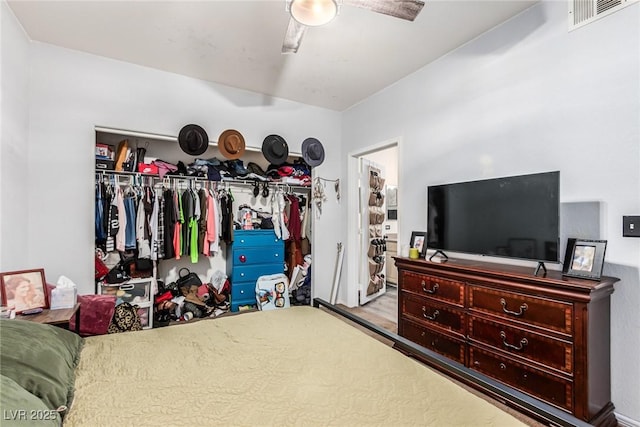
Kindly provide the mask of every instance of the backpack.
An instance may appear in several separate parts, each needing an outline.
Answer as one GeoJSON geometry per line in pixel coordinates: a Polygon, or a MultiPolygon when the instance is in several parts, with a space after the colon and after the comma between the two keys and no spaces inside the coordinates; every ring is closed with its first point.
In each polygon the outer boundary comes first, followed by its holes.
{"type": "Polygon", "coordinates": [[[117,333],[129,331],[138,331],[142,330],[141,321],[138,312],[138,306],[134,306],[127,302],[123,302],[115,307],[115,309],[113,317],[108,328],[108,333],[117,333]]]}

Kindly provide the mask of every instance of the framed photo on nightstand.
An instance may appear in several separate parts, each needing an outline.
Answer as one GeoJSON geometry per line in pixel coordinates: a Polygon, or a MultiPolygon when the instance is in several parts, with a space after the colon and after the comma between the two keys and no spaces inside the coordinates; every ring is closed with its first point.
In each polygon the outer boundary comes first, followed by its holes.
{"type": "Polygon", "coordinates": [[[0,273],[0,282],[2,301],[2,305],[14,309],[17,315],[27,310],[48,308],[48,295],[44,273],[44,269],[35,269],[33,270],[26,270],[0,273]]]}

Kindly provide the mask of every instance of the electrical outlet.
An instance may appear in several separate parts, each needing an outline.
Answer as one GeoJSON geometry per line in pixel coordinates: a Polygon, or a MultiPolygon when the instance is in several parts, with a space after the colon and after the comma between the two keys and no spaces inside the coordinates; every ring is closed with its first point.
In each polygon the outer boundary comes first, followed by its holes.
{"type": "Polygon", "coordinates": [[[640,237],[640,216],[623,216],[623,237],[640,237]]]}

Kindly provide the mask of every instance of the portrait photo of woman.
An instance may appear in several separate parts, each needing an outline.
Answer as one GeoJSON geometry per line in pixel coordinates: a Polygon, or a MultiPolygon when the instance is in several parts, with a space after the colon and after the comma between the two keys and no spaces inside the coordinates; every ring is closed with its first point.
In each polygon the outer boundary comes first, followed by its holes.
{"type": "Polygon", "coordinates": [[[26,310],[37,308],[47,308],[47,297],[43,270],[32,270],[30,271],[23,271],[3,273],[1,277],[2,293],[2,304],[13,310],[18,314],[26,310]]]}

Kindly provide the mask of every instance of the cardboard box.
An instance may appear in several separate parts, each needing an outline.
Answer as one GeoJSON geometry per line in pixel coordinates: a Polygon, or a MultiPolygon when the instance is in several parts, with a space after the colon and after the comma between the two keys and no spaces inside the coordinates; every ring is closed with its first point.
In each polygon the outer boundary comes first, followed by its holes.
{"type": "Polygon", "coordinates": [[[100,143],[96,143],[95,150],[95,154],[96,158],[104,159],[109,160],[114,160],[115,154],[114,146],[100,143]]]}

